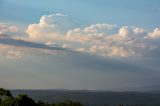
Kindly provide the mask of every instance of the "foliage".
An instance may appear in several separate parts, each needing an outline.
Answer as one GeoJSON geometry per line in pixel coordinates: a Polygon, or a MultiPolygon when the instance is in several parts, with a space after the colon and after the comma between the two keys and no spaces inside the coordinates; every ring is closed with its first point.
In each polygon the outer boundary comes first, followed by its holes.
{"type": "Polygon", "coordinates": [[[0,99],[7,98],[8,97],[12,97],[12,96],[9,90],[6,90],[2,88],[0,88],[0,99]]]}
{"type": "Polygon", "coordinates": [[[15,106],[36,106],[36,105],[35,101],[30,98],[26,95],[25,94],[22,94],[18,95],[15,99],[15,106]]]}
{"type": "Polygon", "coordinates": [[[79,102],[68,101],[70,100],[67,101],[54,104],[56,105],[54,106],[81,106],[83,105],[79,102]]]}
{"type": "Polygon", "coordinates": [[[4,99],[0,102],[0,106],[14,106],[14,99],[10,97],[4,99]]]}
{"type": "Polygon", "coordinates": [[[2,88],[0,88],[0,106],[84,106],[79,102],[67,101],[54,103],[50,104],[44,102],[40,100],[36,102],[31,98],[27,96],[29,95],[24,94],[20,94],[16,97],[13,97],[9,90],[6,90],[2,88]]]}

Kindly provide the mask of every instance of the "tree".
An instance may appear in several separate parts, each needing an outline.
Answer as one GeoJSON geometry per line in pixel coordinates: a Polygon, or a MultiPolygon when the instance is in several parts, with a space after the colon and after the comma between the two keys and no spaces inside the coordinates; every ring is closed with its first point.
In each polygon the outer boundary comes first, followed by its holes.
{"type": "Polygon", "coordinates": [[[35,102],[35,101],[30,98],[25,94],[22,94],[18,95],[15,99],[15,106],[37,106],[35,102]]]}
{"type": "Polygon", "coordinates": [[[37,100],[37,105],[40,106],[46,106],[46,103],[42,102],[44,101],[39,100],[38,102],[37,100]]]}
{"type": "Polygon", "coordinates": [[[19,94],[17,97],[13,97],[10,92],[9,90],[6,90],[2,88],[0,88],[0,106],[83,106],[80,102],[76,102],[70,101],[61,102],[49,104],[42,101],[38,101],[37,103],[31,98],[29,97],[25,94],[19,94]]]}
{"type": "Polygon", "coordinates": [[[118,106],[125,106],[123,104],[119,104],[118,106]]]}
{"type": "Polygon", "coordinates": [[[70,100],[68,100],[64,102],[59,102],[54,105],[56,106],[84,106],[79,102],[74,102],[70,100]]]}
{"type": "Polygon", "coordinates": [[[14,99],[10,97],[8,97],[4,99],[0,102],[0,106],[14,106],[14,99]]]}
{"type": "Polygon", "coordinates": [[[12,99],[12,95],[9,90],[6,90],[2,88],[0,88],[0,99],[5,99],[3,98],[11,97],[12,99]]]}

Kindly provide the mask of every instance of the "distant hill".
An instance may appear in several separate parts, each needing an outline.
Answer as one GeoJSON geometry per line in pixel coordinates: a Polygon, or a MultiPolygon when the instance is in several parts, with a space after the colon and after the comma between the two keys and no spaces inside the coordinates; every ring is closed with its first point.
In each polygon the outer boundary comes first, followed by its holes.
{"type": "Polygon", "coordinates": [[[31,97],[36,100],[42,100],[50,103],[52,102],[56,102],[60,101],[69,100],[79,101],[87,106],[113,106],[117,104],[123,103],[124,104],[130,104],[130,106],[160,106],[160,94],[156,93],[148,92],[116,92],[102,91],[98,91],[80,90],[11,90],[14,96],[20,93],[24,93],[29,95],[31,97]]]}
{"type": "MultiPolygon", "coordinates": [[[[123,87],[122,90],[123,92],[124,90],[127,91],[135,91],[142,92],[146,92],[159,93],[160,95],[160,85],[152,85],[148,86],[136,87],[126,88],[124,89],[123,87]]],[[[121,90],[120,88],[119,90],[121,90]]]]}

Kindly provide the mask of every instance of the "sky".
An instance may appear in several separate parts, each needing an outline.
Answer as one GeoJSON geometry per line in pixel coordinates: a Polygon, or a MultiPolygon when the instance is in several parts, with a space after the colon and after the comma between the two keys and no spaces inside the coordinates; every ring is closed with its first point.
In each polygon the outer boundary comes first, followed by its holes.
{"type": "Polygon", "coordinates": [[[143,87],[160,85],[159,81],[160,79],[160,27],[160,0],[142,0],[138,1],[128,0],[69,0],[44,0],[46,1],[38,0],[0,0],[0,87],[11,89],[68,89],[113,90],[136,90],[143,87]]]}

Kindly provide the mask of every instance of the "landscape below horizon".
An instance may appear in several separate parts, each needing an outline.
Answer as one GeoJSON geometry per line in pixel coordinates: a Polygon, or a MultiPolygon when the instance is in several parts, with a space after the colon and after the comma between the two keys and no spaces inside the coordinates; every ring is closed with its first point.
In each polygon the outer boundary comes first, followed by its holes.
{"type": "Polygon", "coordinates": [[[19,94],[27,94],[35,100],[35,101],[42,100],[49,103],[55,102],[60,102],[68,100],[78,101],[85,105],[86,106],[120,106],[117,104],[122,104],[125,106],[159,106],[160,102],[159,100],[160,96],[160,91],[156,91],[140,92],[124,92],[108,91],[90,90],[61,90],[63,89],[57,90],[59,89],[55,90],[54,89],[52,90],[11,90],[12,94],[15,96],[19,94]]]}

